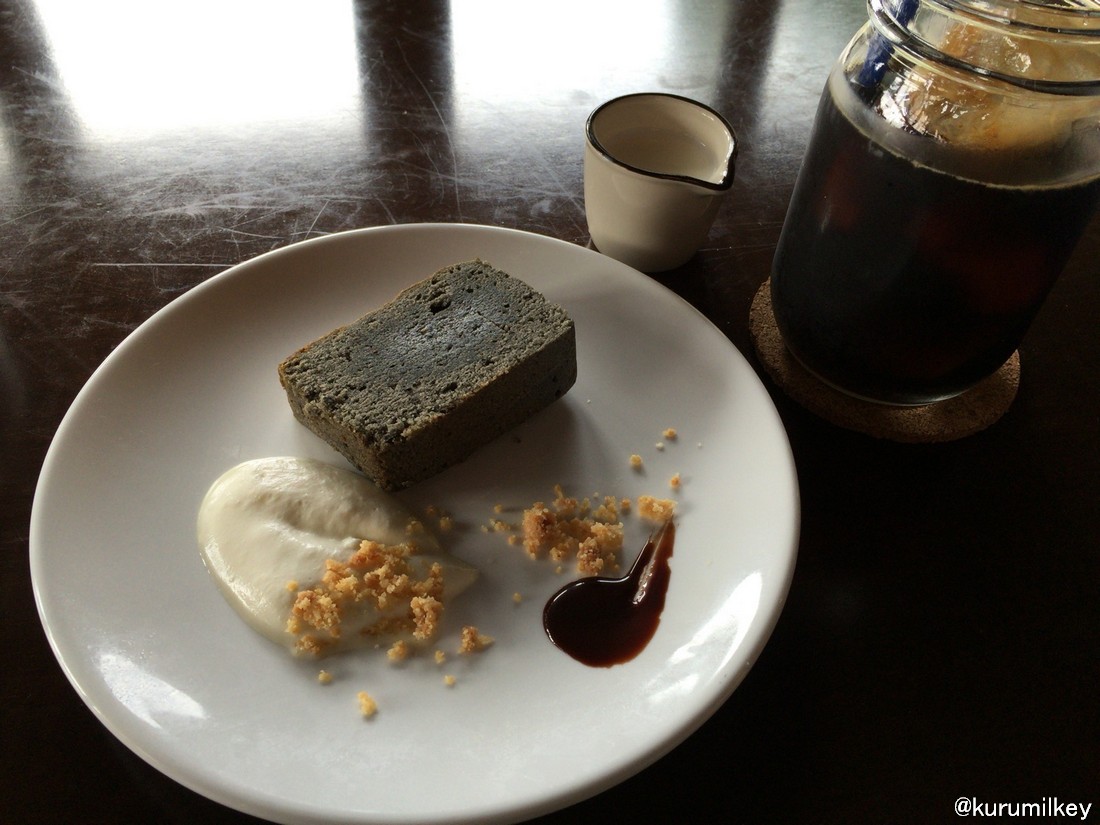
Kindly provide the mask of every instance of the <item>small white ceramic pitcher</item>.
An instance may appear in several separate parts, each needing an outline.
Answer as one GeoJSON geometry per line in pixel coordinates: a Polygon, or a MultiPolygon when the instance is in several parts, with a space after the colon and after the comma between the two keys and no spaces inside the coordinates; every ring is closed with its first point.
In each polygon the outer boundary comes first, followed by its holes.
{"type": "Polygon", "coordinates": [[[683,97],[662,93],[639,93],[613,99],[596,108],[587,120],[584,168],[584,190],[586,217],[593,243],[599,251],[644,272],[661,272],[683,265],[704,243],[724,194],[732,187],[738,140],[724,117],[705,105],[683,97]]]}

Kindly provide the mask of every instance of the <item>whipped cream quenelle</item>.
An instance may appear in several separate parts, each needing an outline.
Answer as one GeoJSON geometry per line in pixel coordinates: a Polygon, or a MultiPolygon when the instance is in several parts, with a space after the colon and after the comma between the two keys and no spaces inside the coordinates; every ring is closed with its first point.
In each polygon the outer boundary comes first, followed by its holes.
{"type": "Polygon", "coordinates": [[[318,653],[395,639],[420,642],[432,636],[445,603],[467,588],[477,577],[477,569],[441,551],[439,543],[402,504],[359,474],[312,459],[277,457],[247,461],[227,471],[209,488],[198,513],[198,539],[202,557],[228,602],[249,625],[268,638],[296,652],[318,653]]]}

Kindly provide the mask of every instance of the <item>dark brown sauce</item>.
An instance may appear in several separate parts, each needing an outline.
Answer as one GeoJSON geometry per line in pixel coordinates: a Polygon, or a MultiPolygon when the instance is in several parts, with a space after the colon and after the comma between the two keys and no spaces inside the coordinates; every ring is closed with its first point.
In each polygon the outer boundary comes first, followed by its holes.
{"type": "Polygon", "coordinates": [[[668,561],[673,553],[675,528],[670,520],[651,536],[625,578],[590,577],[577,580],[560,589],[546,604],[543,615],[544,628],[551,641],[560,649],[578,661],[593,667],[608,667],[632,660],[644,649],[656,631],[664,605],[671,572],[668,561]]]}

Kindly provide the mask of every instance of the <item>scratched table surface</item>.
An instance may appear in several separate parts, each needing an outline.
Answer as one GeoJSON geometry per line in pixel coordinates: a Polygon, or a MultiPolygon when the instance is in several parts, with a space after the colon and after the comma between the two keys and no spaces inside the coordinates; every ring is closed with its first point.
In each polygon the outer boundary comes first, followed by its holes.
{"type": "MultiPolygon", "coordinates": [[[[742,141],[735,185],[703,249],[682,269],[655,278],[699,308],[755,365],[748,325],[749,302],[764,282],[827,69],[866,15],[859,0],[638,0],[629,4],[560,0],[554,3],[478,2],[197,2],[186,4],[4,0],[0,6],[0,609],[8,652],[0,676],[0,822],[247,822],[249,817],[209,801],[161,775],[111,737],[70,687],[48,646],[31,594],[27,526],[42,460],[63,414],[94,369],[130,332],[164,305],[234,264],[292,243],[359,227],[420,222],[463,222],[522,229],[587,246],[582,187],[583,122],[595,105],[617,94],[658,89],[700,99],[727,115],[742,141]]],[[[1100,233],[1095,222],[1022,347],[1023,385],[1008,415],[982,434],[940,446],[897,446],[835,428],[801,409],[766,381],[791,439],[802,492],[802,540],[789,600],[767,647],[742,684],[706,724],[666,757],[620,785],[541,821],[949,822],[957,797],[985,802],[1100,801],[1100,325],[1100,233]]]]}

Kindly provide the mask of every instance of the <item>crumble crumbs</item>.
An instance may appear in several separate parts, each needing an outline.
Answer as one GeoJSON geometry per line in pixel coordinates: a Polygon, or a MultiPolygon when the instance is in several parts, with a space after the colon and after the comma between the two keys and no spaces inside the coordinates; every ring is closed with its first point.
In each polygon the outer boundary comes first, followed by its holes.
{"type": "Polygon", "coordinates": [[[669,479],[669,484],[670,488],[674,489],[678,489],[681,487],[682,481],[680,473],[676,473],[669,479]]]}
{"type": "Polygon", "coordinates": [[[317,681],[321,684],[325,685],[329,684],[333,681],[333,677],[331,673],[323,669],[319,671],[317,677],[317,681]]]}
{"type": "Polygon", "coordinates": [[[442,602],[431,596],[417,596],[410,601],[414,624],[413,637],[419,640],[431,638],[437,630],[443,608],[442,602]]]}
{"type": "Polygon", "coordinates": [[[406,641],[399,639],[393,643],[387,652],[387,657],[390,661],[395,662],[403,661],[408,658],[410,652],[409,647],[406,641]]]}
{"type": "Polygon", "coordinates": [[[494,640],[490,637],[480,633],[475,626],[463,626],[461,634],[461,640],[459,650],[460,653],[467,654],[478,652],[485,649],[492,644],[494,640]]]}
{"type": "MultiPolygon", "coordinates": [[[[577,571],[584,575],[597,575],[619,569],[618,555],[623,546],[623,516],[635,508],[630,499],[593,494],[592,498],[579,499],[565,495],[562,485],[555,485],[555,499],[548,504],[539,500],[524,512],[521,534],[508,535],[508,544],[521,544],[532,559],[547,557],[556,564],[555,571],[558,575],[564,572],[563,562],[574,560],[577,571]]],[[[676,504],[675,500],[642,494],[636,501],[636,513],[644,520],[659,523],[669,522],[675,516],[676,504]]],[[[670,480],[670,486],[677,490],[681,483],[680,473],[676,473],[670,480]]],[[[517,592],[512,600],[519,604],[521,597],[517,592]]]]}
{"type": "Polygon", "coordinates": [[[555,498],[549,506],[543,502],[536,502],[524,512],[522,527],[524,549],[532,559],[545,555],[557,563],[574,559],[579,572],[592,575],[617,567],[617,555],[623,544],[623,526],[620,520],[620,502],[612,496],[606,496],[594,507],[590,499],[582,499],[566,496],[560,484],[555,489],[555,498]]]}
{"type": "Polygon", "coordinates": [[[669,499],[662,499],[647,495],[638,496],[638,511],[640,516],[648,520],[658,522],[666,522],[672,519],[675,513],[676,502],[669,499]]]}
{"type": "Polygon", "coordinates": [[[457,681],[455,675],[448,674],[443,677],[443,683],[448,687],[453,687],[457,681]]]}
{"type": "Polygon", "coordinates": [[[425,514],[436,521],[439,530],[444,533],[450,532],[454,529],[455,525],[452,515],[436,505],[432,504],[425,507],[425,514]]]}
{"type": "Polygon", "coordinates": [[[676,429],[671,427],[665,429],[662,434],[666,440],[675,440],[678,434],[676,429]]]}
{"type": "Polygon", "coordinates": [[[363,717],[368,719],[372,717],[377,713],[378,709],[377,702],[365,691],[359,691],[357,694],[357,699],[360,712],[363,717]]]}
{"type": "Polygon", "coordinates": [[[635,469],[639,469],[643,466],[643,462],[642,457],[638,454],[632,454],[629,459],[630,466],[635,469]]]}
{"type": "Polygon", "coordinates": [[[365,539],[346,563],[333,559],[325,560],[325,573],[317,587],[296,591],[286,630],[298,637],[295,648],[298,653],[321,654],[340,639],[345,612],[365,603],[373,606],[382,616],[359,632],[369,637],[395,633],[408,633],[418,640],[430,639],[438,630],[442,611],[443,573],[439,563],[433,564],[423,579],[417,579],[407,559],[417,551],[414,544],[385,545],[365,539]]]}

